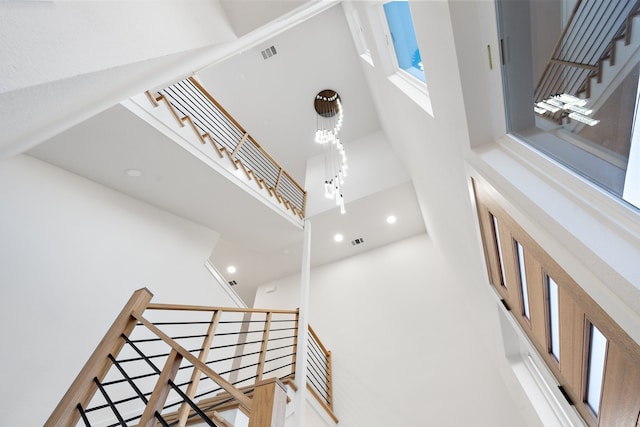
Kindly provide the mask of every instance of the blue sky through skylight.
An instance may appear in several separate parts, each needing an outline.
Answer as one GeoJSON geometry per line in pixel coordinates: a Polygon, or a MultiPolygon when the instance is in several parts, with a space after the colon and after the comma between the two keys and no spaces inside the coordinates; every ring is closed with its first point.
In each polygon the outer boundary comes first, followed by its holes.
{"type": "Polygon", "coordinates": [[[418,46],[410,10],[409,5],[407,1],[393,1],[384,4],[384,9],[388,25],[391,35],[399,67],[417,78],[426,83],[421,56],[418,46]]]}

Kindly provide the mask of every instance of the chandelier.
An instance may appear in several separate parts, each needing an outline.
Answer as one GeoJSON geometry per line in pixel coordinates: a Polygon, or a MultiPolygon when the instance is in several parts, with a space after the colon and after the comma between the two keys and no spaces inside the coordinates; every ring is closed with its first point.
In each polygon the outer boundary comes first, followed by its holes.
{"type": "Polygon", "coordinates": [[[343,120],[343,112],[339,94],[333,90],[326,89],[317,94],[314,101],[314,107],[317,114],[317,130],[315,136],[316,143],[322,144],[324,148],[325,177],[324,186],[325,196],[330,199],[334,199],[336,203],[340,208],[341,213],[345,214],[344,200],[342,192],[342,188],[347,172],[346,156],[343,145],[340,140],[339,135],[343,120]]]}

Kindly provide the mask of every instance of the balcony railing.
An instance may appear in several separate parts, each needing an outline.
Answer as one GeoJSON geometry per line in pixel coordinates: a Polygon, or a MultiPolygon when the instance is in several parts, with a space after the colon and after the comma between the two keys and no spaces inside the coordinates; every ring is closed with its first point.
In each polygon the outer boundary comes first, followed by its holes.
{"type": "MultiPolygon", "coordinates": [[[[264,402],[267,386],[284,392],[283,383],[292,383],[296,372],[298,310],[266,310],[159,304],[150,303],[151,295],[145,288],[134,294],[49,419],[44,427],[81,425],[107,427],[126,426],[183,426],[197,422],[215,426],[229,426],[220,414],[224,411],[237,408],[248,414],[250,427],[266,425],[261,422],[271,416],[258,402],[264,402]]],[[[333,419],[330,355],[312,330],[307,377],[308,387],[333,419]]]]}
{"type": "Polygon", "coordinates": [[[258,185],[300,218],[304,218],[306,199],[305,191],[254,139],[212,96],[195,78],[191,77],[160,90],[155,94],[147,92],[148,97],[154,106],[163,100],[181,126],[188,125],[193,129],[202,144],[210,143],[221,158],[227,156],[235,168],[241,168],[249,180],[255,180],[258,185]]]}

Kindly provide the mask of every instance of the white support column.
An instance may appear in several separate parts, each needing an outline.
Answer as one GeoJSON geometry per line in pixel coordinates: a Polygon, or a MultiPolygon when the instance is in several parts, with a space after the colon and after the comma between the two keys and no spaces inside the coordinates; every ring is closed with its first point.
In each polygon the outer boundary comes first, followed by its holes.
{"type": "Polygon", "coordinates": [[[294,417],[295,421],[294,425],[304,427],[304,414],[306,406],[306,398],[307,394],[306,381],[306,376],[308,361],[307,353],[308,343],[308,320],[310,273],[311,225],[310,219],[305,219],[301,274],[298,334],[295,383],[297,387],[297,397],[294,417]]]}

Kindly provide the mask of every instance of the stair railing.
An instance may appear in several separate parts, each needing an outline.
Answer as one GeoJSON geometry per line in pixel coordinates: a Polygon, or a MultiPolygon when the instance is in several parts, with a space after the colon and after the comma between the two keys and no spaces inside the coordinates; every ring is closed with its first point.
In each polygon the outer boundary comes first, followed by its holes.
{"type": "MultiPolygon", "coordinates": [[[[292,382],[295,375],[297,343],[298,311],[227,308],[150,303],[152,294],[146,288],[135,292],[44,426],[141,426],[172,425],[183,426],[196,422],[219,426],[229,425],[219,414],[225,410],[238,408],[249,416],[249,427],[263,426],[276,412],[270,405],[279,400],[273,393],[286,393],[282,382],[292,382]]],[[[314,344],[309,351],[314,353],[314,373],[307,372],[308,381],[320,384],[314,395],[321,398],[330,415],[337,420],[332,411],[331,370],[330,355],[310,329],[314,344]]]]}
{"type": "Polygon", "coordinates": [[[163,100],[180,126],[188,125],[196,134],[202,144],[210,144],[221,158],[226,156],[235,169],[241,168],[249,180],[253,180],[278,201],[300,218],[304,218],[306,199],[306,192],[254,139],[213,97],[193,76],[160,90],[155,94],[146,92],[148,98],[155,107],[163,100]]]}
{"type": "Polygon", "coordinates": [[[337,422],[338,421],[333,412],[333,395],[332,372],[332,365],[331,352],[327,350],[311,327],[309,325],[308,336],[308,358],[307,381],[307,388],[314,397],[324,408],[327,413],[337,422]]]}
{"type": "MultiPolygon", "coordinates": [[[[592,77],[601,77],[602,62],[606,59],[615,58],[615,42],[623,37],[628,40],[631,32],[631,18],[638,13],[640,1],[628,0],[605,1],[601,0],[579,0],[576,5],[555,47],[551,57],[535,89],[534,102],[540,102],[552,95],[564,93],[577,96],[584,92],[586,98],[590,98],[590,82],[592,77]]],[[[561,120],[560,113],[545,113],[550,118],[561,120]]]]}

